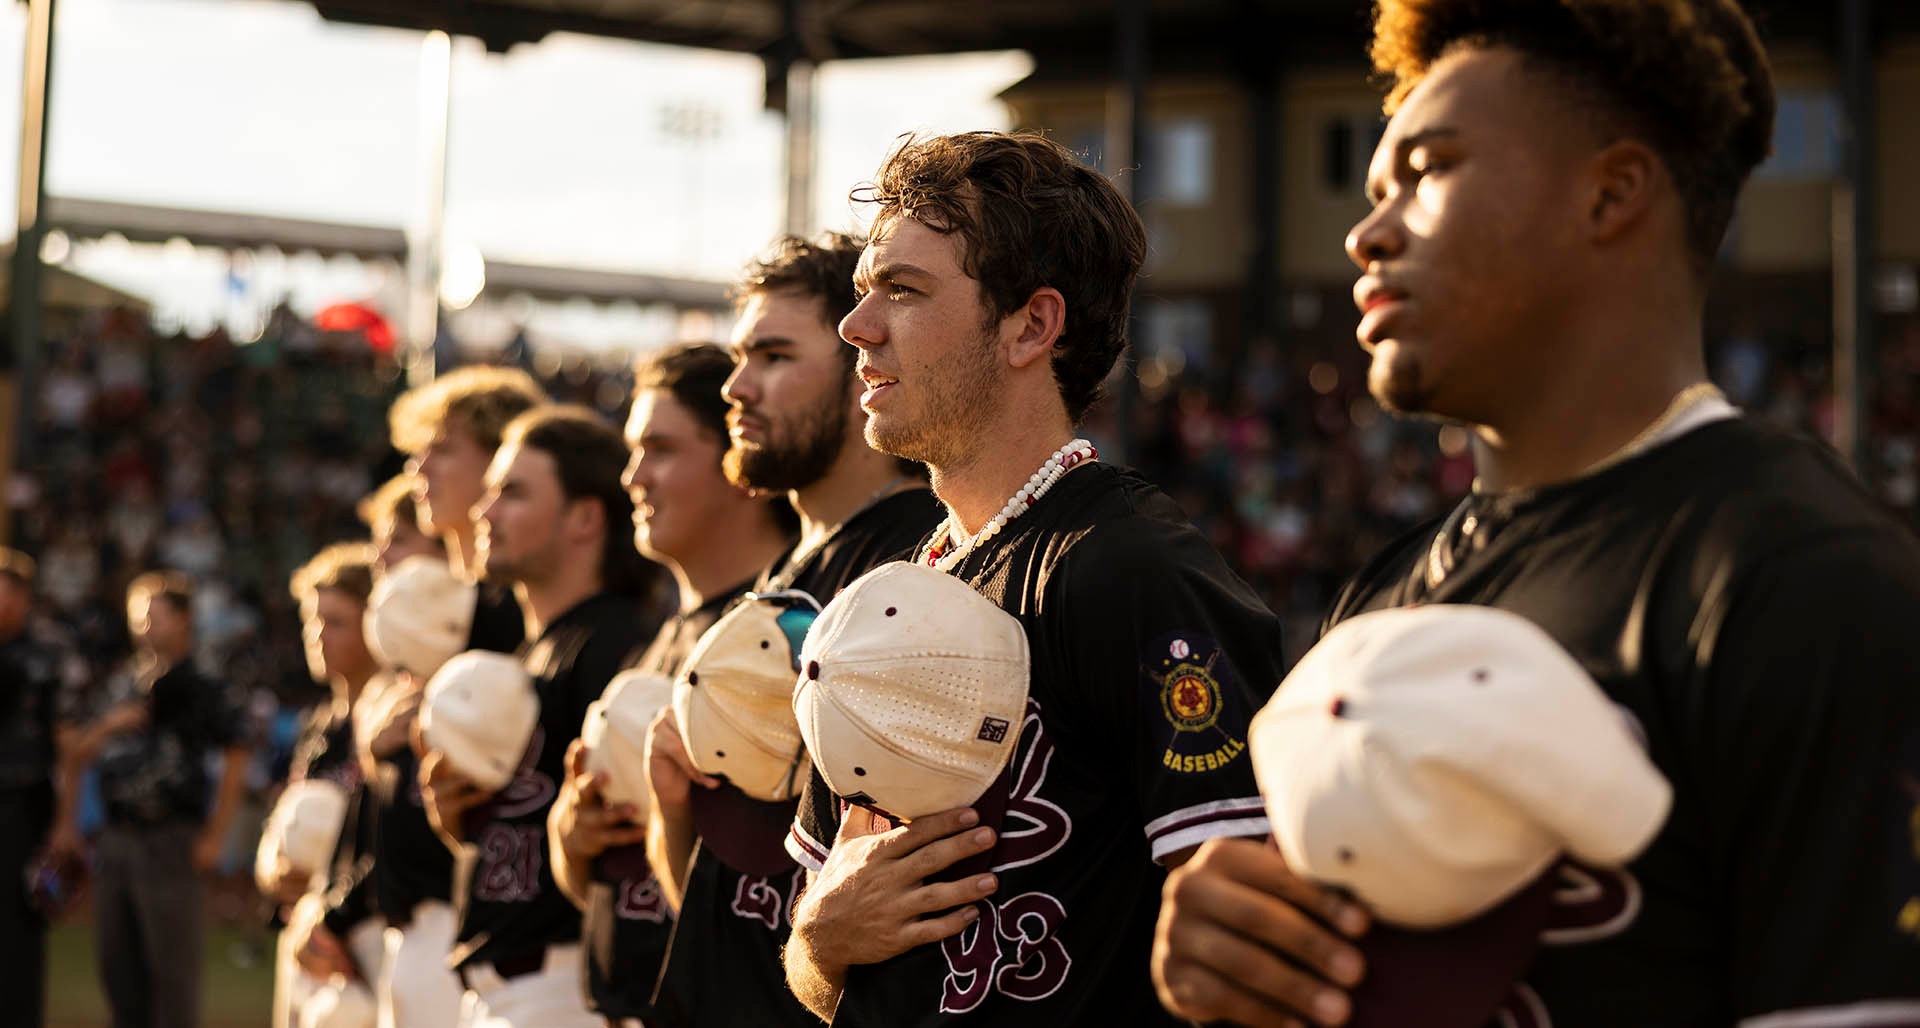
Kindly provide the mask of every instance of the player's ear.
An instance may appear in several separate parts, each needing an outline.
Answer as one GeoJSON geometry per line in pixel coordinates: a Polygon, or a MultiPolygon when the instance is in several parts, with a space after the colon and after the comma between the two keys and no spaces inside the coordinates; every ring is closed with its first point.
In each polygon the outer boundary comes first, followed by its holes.
{"type": "Polygon", "coordinates": [[[1064,331],[1066,314],[1064,296],[1052,286],[1043,286],[1034,292],[1027,302],[1002,322],[1003,336],[1010,331],[1014,334],[1007,345],[1007,359],[1013,367],[1024,368],[1041,359],[1050,357],[1052,348],[1064,331]]]}
{"type": "Polygon", "coordinates": [[[1588,165],[1587,187],[1585,191],[1587,228],[1594,243],[1611,242],[1645,219],[1651,210],[1658,185],[1667,179],[1662,164],[1650,146],[1633,139],[1620,139],[1603,148],[1592,157],[1588,165]]]}
{"type": "Polygon", "coordinates": [[[607,524],[606,509],[602,501],[593,497],[580,497],[568,505],[565,512],[566,525],[571,531],[584,538],[595,538],[605,532],[607,524]]]}

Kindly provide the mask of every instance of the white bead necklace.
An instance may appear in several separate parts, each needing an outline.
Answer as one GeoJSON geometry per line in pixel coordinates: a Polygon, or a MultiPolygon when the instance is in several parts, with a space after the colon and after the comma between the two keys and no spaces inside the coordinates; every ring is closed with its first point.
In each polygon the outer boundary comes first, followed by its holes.
{"type": "Polygon", "coordinates": [[[977,533],[968,538],[951,514],[936,533],[924,561],[936,570],[949,571],[967,555],[998,533],[1010,522],[1029,509],[1070,470],[1082,463],[1097,459],[1097,449],[1086,439],[1076,438],[1054,452],[1029,479],[977,533]]]}

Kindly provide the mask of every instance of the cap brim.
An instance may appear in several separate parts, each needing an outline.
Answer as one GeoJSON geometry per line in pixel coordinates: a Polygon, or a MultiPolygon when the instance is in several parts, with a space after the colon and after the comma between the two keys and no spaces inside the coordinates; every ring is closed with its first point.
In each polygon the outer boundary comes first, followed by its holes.
{"type": "Polygon", "coordinates": [[[792,870],[796,865],[783,846],[795,817],[798,801],[759,801],[725,782],[711,790],[695,785],[690,791],[690,810],[702,846],[735,871],[753,875],[769,876],[792,870]]]}
{"type": "Polygon", "coordinates": [[[1542,932],[1548,924],[1559,879],[1557,865],[1489,912],[1462,924],[1428,932],[1375,923],[1359,943],[1367,965],[1363,983],[1352,993],[1353,1013],[1347,1028],[1400,1028],[1416,1024],[1426,1028],[1486,1028],[1530,967],[1542,932]]]}

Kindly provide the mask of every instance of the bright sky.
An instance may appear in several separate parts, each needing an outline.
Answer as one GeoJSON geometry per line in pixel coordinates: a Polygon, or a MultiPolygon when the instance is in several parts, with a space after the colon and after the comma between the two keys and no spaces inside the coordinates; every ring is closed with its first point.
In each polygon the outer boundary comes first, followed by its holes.
{"type": "MultiPolygon", "coordinates": [[[[327,23],[299,0],[60,0],[47,188],[55,195],[398,226],[412,217],[419,189],[421,33],[327,23]]],[[[490,55],[474,40],[455,41],[446,225],[448,242],[499,259],[724,279],[781,230],[784,177],[781,119],[762,110],[763,70],[754,57],[574,36],[553,36],[541,43],[490,55]],[[712,126],[707,138],[692,140],[669,130],[690,120],[712,126]]],[[[1025,54],[1003,53],[829,64],[820,76],[816,213],[819,227],[851,227],[846,191],[871,173],[899,133],[1007,127],[1008,114],[995,95],[1029,72],[1025,54]]],[[[152,258],[94,246],[75,248],[76,267],[158,296],[161,305],[204,306],[210,254],[160,270],[152,258]]],[[[0,4],[0,140],[17,140],[25,5],[0,4]]],[[[325,290],[351,290],[354,269],[333,268],[325,290]]],[[[0,158],[0,186],[13,196],[16,162],[0,158]]],[[[0,230],[12,231],[11,203],[0,206],[0,230]]]]}

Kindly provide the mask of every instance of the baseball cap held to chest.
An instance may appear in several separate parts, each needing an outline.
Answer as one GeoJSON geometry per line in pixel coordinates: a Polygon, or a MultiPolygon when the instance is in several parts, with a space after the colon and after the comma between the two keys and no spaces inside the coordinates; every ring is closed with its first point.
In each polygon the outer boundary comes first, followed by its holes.
{"type": "Polygon", "coordinates": [[[810,764],[790,703],[799,646],[819,611],[818,602],[805,592],[787,590],[763,594],[748,593],[703,633],[674,682],[672,704],[689,760],[699,772],[722,780],[719,788],[694,787],[690,794],[691,813],[703,845],[736,871],[767,876],[793,867],[782,845],[810,764]]]}
{"type": "Polygon", "coordinates": [[[485,651],[469,651],[445,661],[426,686],[419,715],[420,726],[427,747],[442,753],[453,769],[490,793],[504,789],[513,779],[524,760],[539,718],[540,702],[530,675],[515,657],[485,651]]]}
{"type": "Polygon", "coordinates": [[[1625,714],[1551,636],[1524,617],[1488,607],[1442,604],[1371,612],[1337,625],[1302,659],[1251,725],[1250,752],[1278,849],[1294,873],[1354,895],[1379,921],[1361,943],[1370,967],[1349,1023],[1360,1028],[1406,1023],[1481,1028],[1525,971],[1552,910],[1560,863],[1569,858],[1594,868],[1617,868],[1642,853],[1665,822],[1673,793],[1625,714]]]}
{"type": "Polygon", "coordinates": [[[823,611],[800,654],[801,676],[793,694],[793,708],[817,769],[836,795],[904,821],[979,802],[1000,779],[1017,745],[1028,698],[1030,654],[1025,630],[1017,620],[963,582],[932,568],[904,561],[879,566],[848,586],[823,611]]]}

